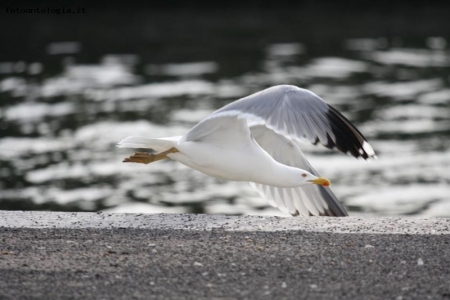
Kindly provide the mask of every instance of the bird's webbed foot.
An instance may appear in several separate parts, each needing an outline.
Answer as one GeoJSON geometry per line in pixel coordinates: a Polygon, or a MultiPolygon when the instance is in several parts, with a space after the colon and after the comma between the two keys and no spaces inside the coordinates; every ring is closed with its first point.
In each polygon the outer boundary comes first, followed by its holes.
{"type": "Polygon", "coordinates": [[[168,159],[167,154],[179,152],[178,149],[177,149],[173,147],[166,151],[157,154],[153,154],[148,152],[137,152],[133,155],[129,157],[124,159],[123,162],[130,162],[146,164],[154,162],[159,160],[166,159],[168,159]]]}
{"type": "Polygon", "coordinates": [[[150,163],[155,161],[155,157],[156,155],[146,152],[136,152],[135,154],[130,156],[130,157],[124,159],[123,162],[130,162],[146,164],[150,163]]]}

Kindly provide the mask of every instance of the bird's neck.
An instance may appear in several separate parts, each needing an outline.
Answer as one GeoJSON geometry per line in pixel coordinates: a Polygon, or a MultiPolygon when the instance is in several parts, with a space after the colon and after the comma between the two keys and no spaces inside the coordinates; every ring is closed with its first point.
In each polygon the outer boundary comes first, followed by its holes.
{"type": "Polygon", "coordinates": [[[292,167],[276,162],[274,159],[270,166],[270,168],[263,173],[265,174],[258,174],[258,180],[254,182],[282,188],[288,188],[297,187],[301,185],[301,178],[302,170],[297,168],[292,167]]]}

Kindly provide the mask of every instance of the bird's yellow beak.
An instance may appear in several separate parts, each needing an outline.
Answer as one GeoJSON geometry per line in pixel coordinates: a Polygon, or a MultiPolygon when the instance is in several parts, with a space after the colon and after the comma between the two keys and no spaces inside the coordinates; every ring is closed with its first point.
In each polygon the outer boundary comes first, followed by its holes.
{"type": "Polygon", "coordinates": [[[312,183],[328,187],[329,185],[330,187],[331,183],[328,179],[320,177],[314,180],[310,180],[311,183],[312,181],[312,183]]]}

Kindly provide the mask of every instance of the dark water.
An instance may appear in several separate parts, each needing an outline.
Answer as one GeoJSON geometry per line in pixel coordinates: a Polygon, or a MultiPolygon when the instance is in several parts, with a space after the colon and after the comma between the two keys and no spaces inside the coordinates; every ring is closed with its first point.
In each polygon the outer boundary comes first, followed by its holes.
{"type": "Polygon", "coordinates": [[[129,9],[124,11],[91,9],[85,16],[2,15],[0,26],[10,28],[1,33],[5,45],[0,51],[0,209],[58,210],[79,211],[182,212],[241,214],[278,214],[245,183],[223,182],[169,161],[155,163],[147,166],[120,163],[123,158],[132,152],[114,147],[116,142],[129,135],[157,137],[183,134],[205,116],[226,103],[273,85],[291,84],[310,89],[334,106],[356,124],[378,153],[379,159],[369,163],[318,147],[305,145],[305,151],[317,170],[332,181],[334,191],[353,215],[403,215],[450,216],[450,23],[444,9],[419,7],[415,10],[355,11],[335,11],[309,6],[291,10],[246,8],[241,10],[211,10],[169,9],[149,10],[129,9]]]}

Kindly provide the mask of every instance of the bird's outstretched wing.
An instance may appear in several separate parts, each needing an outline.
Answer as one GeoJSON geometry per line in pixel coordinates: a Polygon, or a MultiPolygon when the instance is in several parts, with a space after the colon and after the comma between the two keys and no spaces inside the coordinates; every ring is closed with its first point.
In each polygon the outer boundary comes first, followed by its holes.
{"type": "Polygon", "coordinates": [[[354,125],[334,108],[310,91],[289,85],[282,85],[269,88],[238,100],[227,105],[213,113],[189,131],[185,137],[186,140],[195,140],[200,132],[205,129],[202,123],[211,119],[223,116],[235,116],[249,120],[253,124],[263,124],[270,129],[294,140],[307,140],[314,144],[319,143],[330,149],[335,148],[341,152],[348,153],[355,157],[361,157],[365,159],[376,157],[375,153],[364,137],[354,125]]]}

